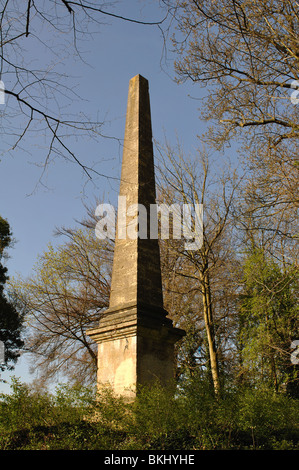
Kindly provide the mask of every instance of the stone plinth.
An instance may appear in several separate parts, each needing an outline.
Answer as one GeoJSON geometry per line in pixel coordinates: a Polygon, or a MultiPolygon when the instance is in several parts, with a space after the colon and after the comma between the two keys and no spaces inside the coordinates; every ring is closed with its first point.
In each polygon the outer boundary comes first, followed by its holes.
{"type": "Polygon", "coordinates": [[[107,311],[98,328],[87,333],[98,343],[98,384],[109,384],[117,394],[133,397],[136,393],[137,384],[149,384],[158,381],[164,385],[170,384],[174,377],[175,368],[174,347],[175,342],[183,336],[183,331],[172,326],[171,320],[166,318],[162,324],[160,317],[161,312],[154,312],[134,305],[128,305],[113,312],[107,311]]]}

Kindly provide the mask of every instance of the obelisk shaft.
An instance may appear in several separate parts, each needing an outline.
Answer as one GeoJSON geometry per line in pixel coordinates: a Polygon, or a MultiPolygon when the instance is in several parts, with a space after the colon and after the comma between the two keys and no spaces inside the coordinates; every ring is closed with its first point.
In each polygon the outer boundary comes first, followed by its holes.
{"type": "MultiPolygon", "coordinates": [[[[148,81],[139,74],[130,80],[128,98],[121,178],[119,195],[125,199],[125,207],[128,213],[131,206],[138,203],[144,207],[139,212],[138,220],[132,215],[118,213],[122,220],[126,220],[125,233],[125,238],[120,239],[118,230],[116,236],[111,287],[109,311],[127,304],[136,305],[142,304],[154,308],[163,309],[162,287],[159,248],[157,239],[150,239],[150,206],[156,203],[155,177],[153,152],[151,118],[148,81]],[[144,232],[146,228],[146,238],[137,237],[132,240],[132,226],[129,230],[130,224],[136,227],[139,223],[139,232],[144,237],[144,232]],[[145,210],[147,215],[146,222],[142,217],[145,210]]],[[[122,210],[119,206],[118,211],[122,210]]]]}

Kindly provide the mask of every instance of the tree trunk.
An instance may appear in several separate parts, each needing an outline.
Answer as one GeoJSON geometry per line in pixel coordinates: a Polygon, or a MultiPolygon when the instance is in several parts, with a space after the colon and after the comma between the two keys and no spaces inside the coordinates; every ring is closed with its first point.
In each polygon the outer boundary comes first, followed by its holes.
{"type": "Polygon", "coordinates": [[[202,278],[202,290],[203,308],[205,325],[207,336],[209,352],[209,357],[210,361],[211,371],[215,395],[218,396],[220,395],[220,389],[219,370],[217,356],[217,352],[215,340],[214,326],[212,308],[211,296],[209,274],[205,273],[202,278]]]}

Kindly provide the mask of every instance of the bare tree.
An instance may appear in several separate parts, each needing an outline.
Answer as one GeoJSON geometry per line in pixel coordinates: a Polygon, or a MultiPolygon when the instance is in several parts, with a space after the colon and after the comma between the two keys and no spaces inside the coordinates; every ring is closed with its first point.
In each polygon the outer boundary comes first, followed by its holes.
{"type": "Polygon", "coordinates": [[[195,250],[186,249],[181,243],[172,245],[176,252],[176,259],[175,272],[177,276],[177,284],[171,283],[173,287],[183,283],[185,279],[192,280],[188,295],[197,294],[196,298],[198,304],[196,313],[197,321],[201,323],[203,319],[207,339],[209,363],[215,394],[219,395],[221,390],[219,366],[219,360],[223,351],[228,347],[230,326],[234,312],[230,300],[234,294],[238,281],[237,271],[238,265],[233,246],[233,237],[232,220],[230,214],[233,206],[234,196],[239,180],[235,173],[230,169],[226,172],[222,170],[216,175],[211,171],[209,158],[206,153],[201,151],[195,161],[187,160],[179,146],[177,153],[167,145],[165,150],[160,149],[160,154],[163,160],[161,175],[165,184],[161,190],[163,197],[169,204],[175,201],[195,207],[196,204],[203,204],[204,211],[203,226],[203,239],[202,246],[195,250]]]}
{"type": "Polygon", "coordinates": [[[50,245],[38,261],[34,270],[34,274],[27,279],[18,279],[11,282],[11,286],[19,302],[26,307],[27,333],[25,344],[25,349],[31,354],[34,371],[38,370],[40,380],[44,382],[55,379],[61,375],[67,377],[72,381],[87,383],[94,381],[97,367],[97,355],[95,345],[86,334],[87,329],[97,326],[103,310],[108,306],[109,301],[111,266],[113,247],[108,240],[99,241],[96,237],[93,229],[82,228],[75,230],[63,229],[58,233],[65,238],[65,242],[56,248],[50,245]]]}
{"type": "Polygon", "coordinates": [[[80,47],[83,41],[91,40],[108,18],[120,21],[125,21],[150,27],[155,26],[160,27],[165,18],[165,10],[161,10],[161,18],[157,21],[144,21],[116,13],[114,3],[106,5],[95,1],[77,1],[55,0],[39,2],[32,0],[21,2],[17,0],[2,0],[0,10],[0,65],[1,95],[5,93],[5,106],[0,111],[0,115],[3,138],[3,152],[11,151],[22,145],[31,134],[43,136],[47,143],[44,158],[45,165],[54,157],[62,157],[78,164],[89,179],[95,174],[102,175],[95,168],[91,168],[84,158],[76,153],[76,140],[83,137],[92,138],[104,137],[102,130],[103,122],[89,117],[82,112],[78,112],[74,106],[75,101],[82,102],[82,97],[78,96],[64,69],[64,61],[72,54],[83,61],[80,47]],[[64,107],[71,105],[71,112],[65,112],[64,107]]]}
{"type": "Polygon", "coordinates": [[[299,79],[298,70],[299,51],[298,46],[298,3],[287,0],[282,3],[276,0],[262,1],[258,0],[250,1],[223,0],[216,2],[209,0],[203,3],[195,0],[189,0],[185,2],[178,2],[179,6],[176,12],[179,29],[183,36],[178,36],[174,43],[182,56],[176,63],[176,70],[181,79],[190,79],[205,85],[216,85],[214,93],[209,93],[204,113],[206,117],[218,121],[222,126],[216,132],[219,145],[219,132],[223,132],[223,138],[226,139],[239,129],[249,128],[253,132],[252,141],[256,138],[255,132],[261,132],[271,137],[272,145],[277,145],[286,140],[298,138],[298,109],[291,105],[290,94],[292,90],[292,82],[299,79]]]}
{"type": "Polygon", "coordinates": [[[175,5],[174,15],[177,21],[177,29],[174,40],[177,57],[175,68],[179,81],[191,80],[205,88],[206,93],[201,102],[201,116],[211,124],[204,137],[208,143],[219,149],[228,144],[236,143],[248,171],[248,185],[243,187],[243,192],[247,192],[251,213],[258,218],[268,216],[269,231],[280,233],[291,238],[295,238],[294,222],[297,218],[298,202],[298,139],[299,135],[298,118],[299,107],[297,98],[299,85],[299,51],[298,2],[273,0],[226,0],[201,2],[196,0],[178,1],[165,1],[166,5],[175,5]]]}

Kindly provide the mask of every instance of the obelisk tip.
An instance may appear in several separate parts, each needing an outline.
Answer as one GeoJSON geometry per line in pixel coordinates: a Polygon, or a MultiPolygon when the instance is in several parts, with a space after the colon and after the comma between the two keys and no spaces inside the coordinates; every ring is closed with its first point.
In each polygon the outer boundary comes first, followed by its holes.
{"type": "Polygon", "coordinates": [[[137,76],[132,77],[130,81],[139,81],[139,82],[143,81],[147,83],[148,83],[148,80],[140,74],[135,75],[137,76]]]}

